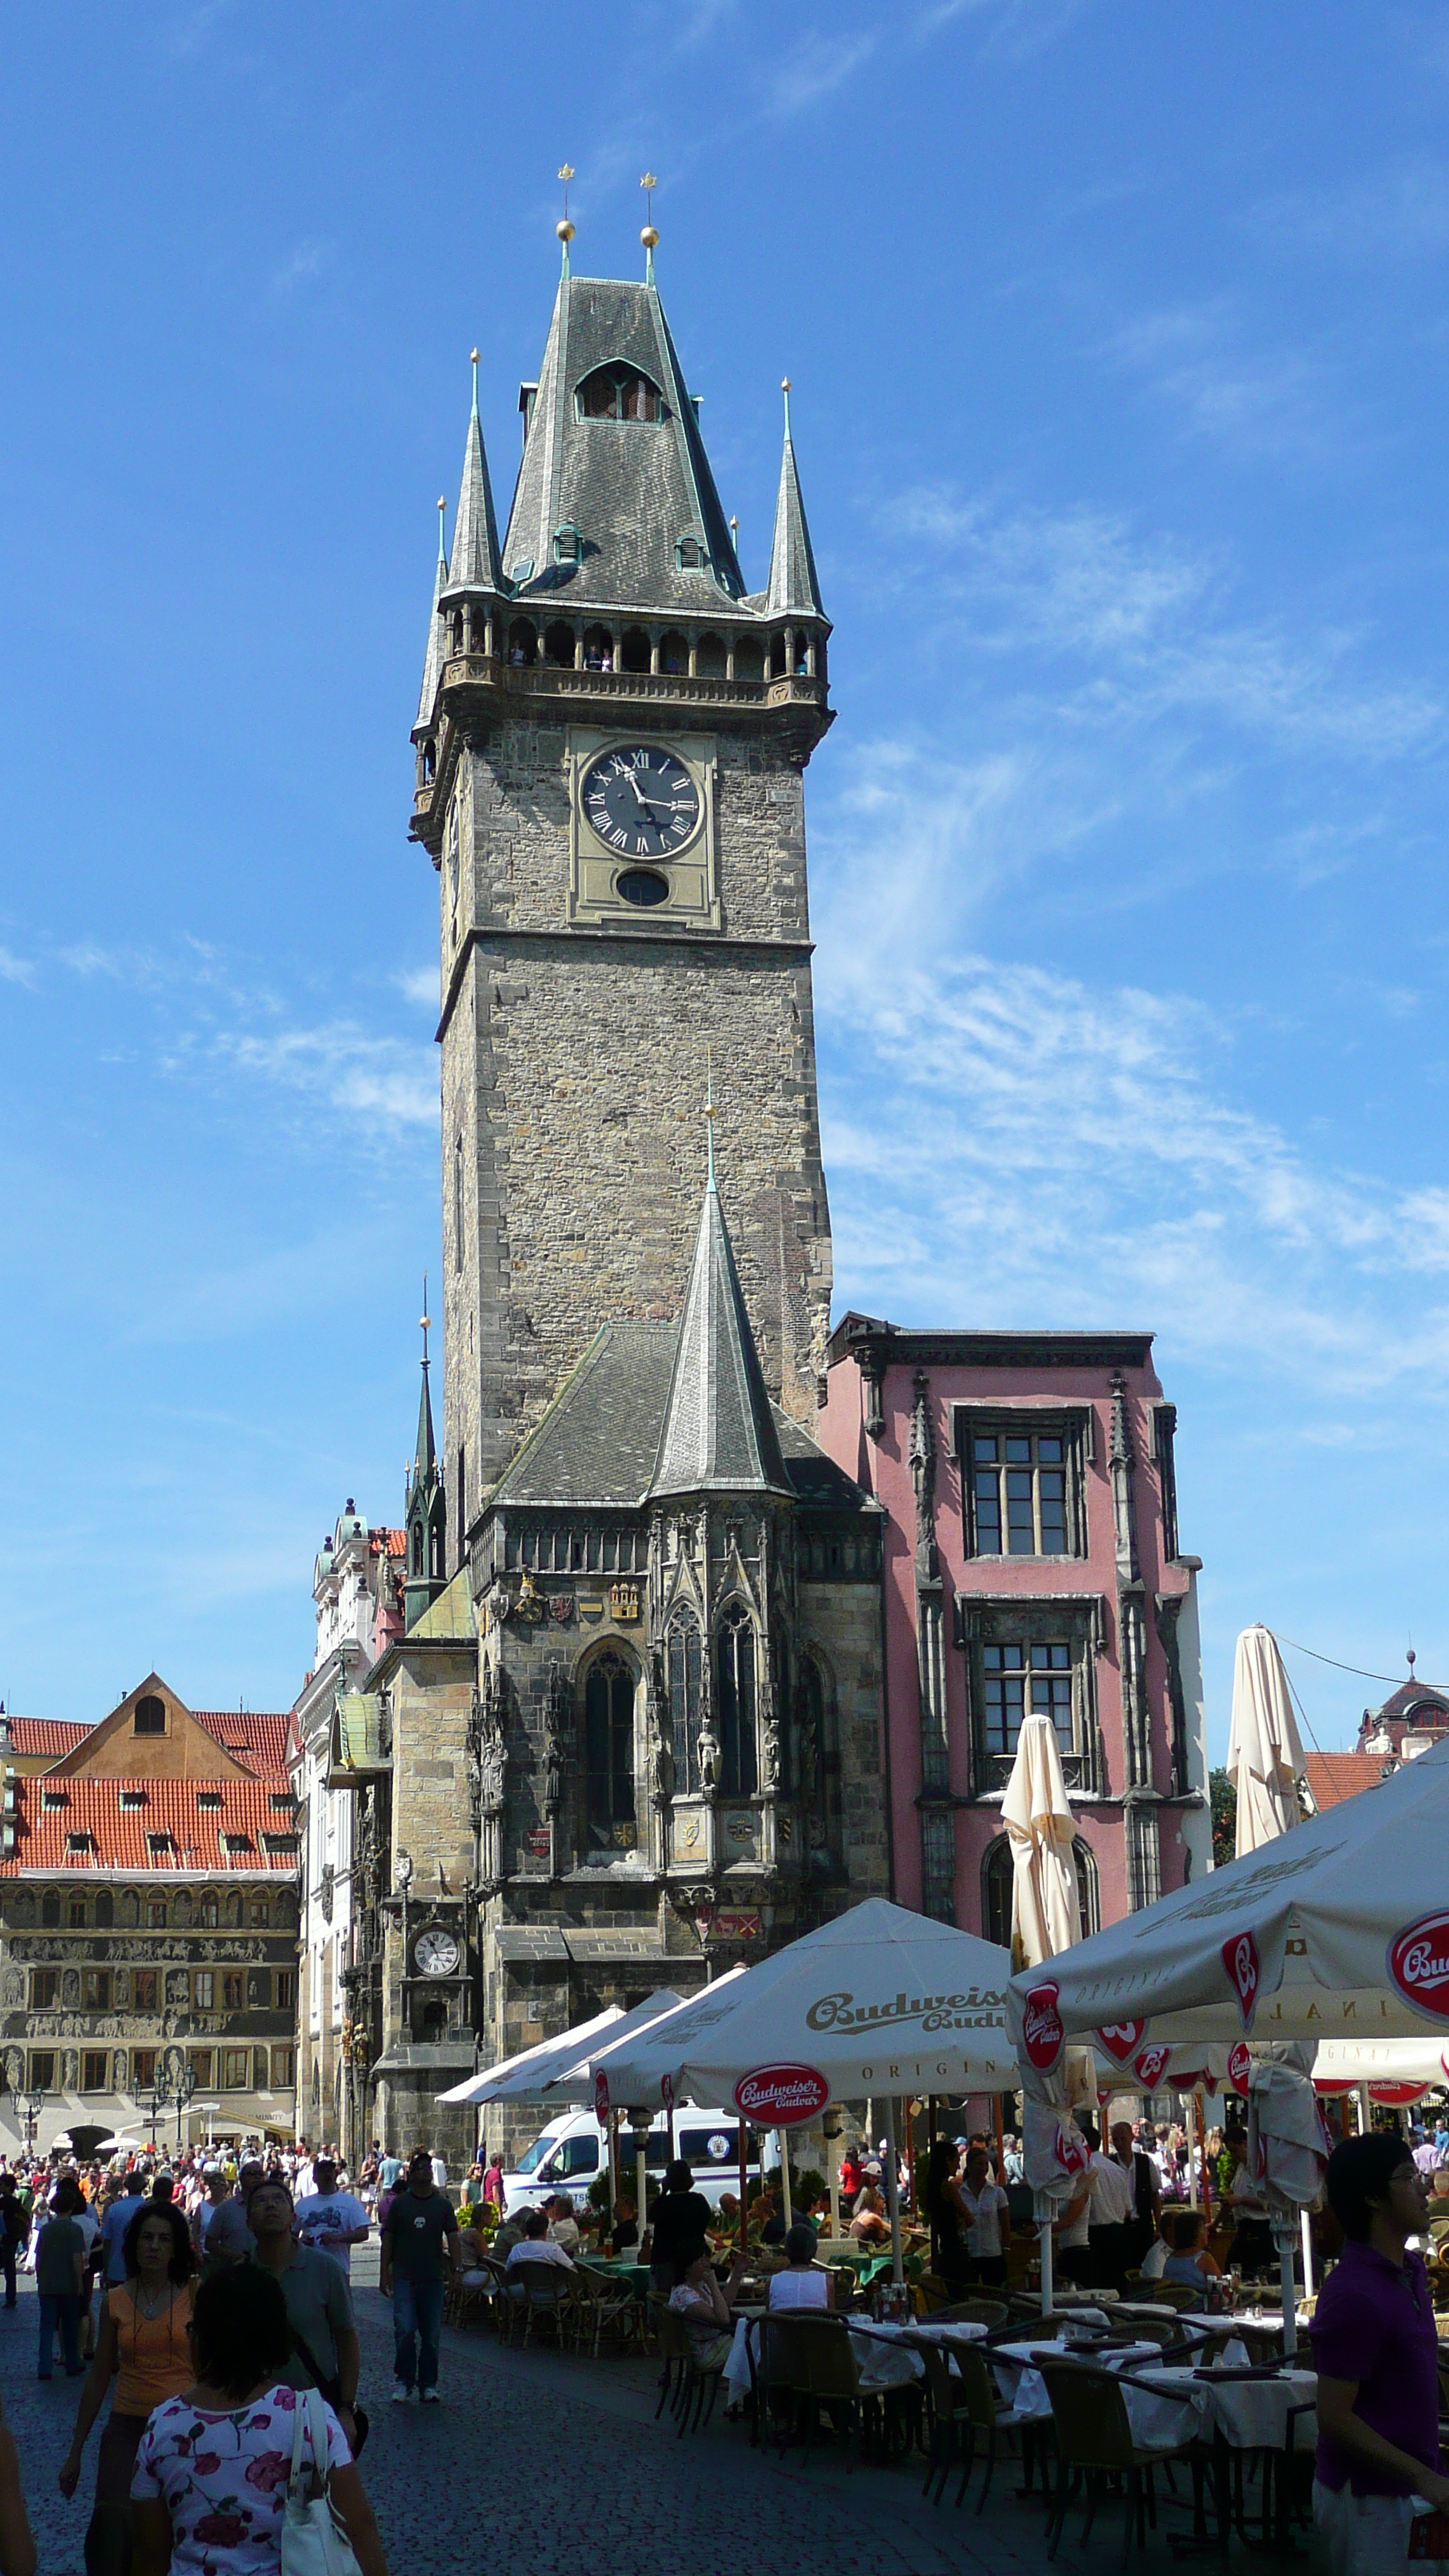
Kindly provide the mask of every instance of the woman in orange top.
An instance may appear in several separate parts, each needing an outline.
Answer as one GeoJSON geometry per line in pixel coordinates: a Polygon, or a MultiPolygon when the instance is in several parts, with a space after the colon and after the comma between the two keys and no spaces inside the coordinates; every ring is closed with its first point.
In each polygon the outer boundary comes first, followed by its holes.
{"type": "Polygon", "coordinates": [[[125,2576],[130,2554],[130,2487],[136,2450],[152,2409],[190,2386],[195,2378],[187,2333],[192,2310],[194,2256],[182,2211],[170,2203],[146,2202],[131,2222],[122,2245],[127,2280],[106,2294],[95,2358],[82,2392],[73,2442],[58,2476],[62,2494],[72,2497],[78,2484],[85,2442],[115,2375],[115,2395],[99,2448],[95,2505],[84,2547],[88,2576],[125,2576]]]}

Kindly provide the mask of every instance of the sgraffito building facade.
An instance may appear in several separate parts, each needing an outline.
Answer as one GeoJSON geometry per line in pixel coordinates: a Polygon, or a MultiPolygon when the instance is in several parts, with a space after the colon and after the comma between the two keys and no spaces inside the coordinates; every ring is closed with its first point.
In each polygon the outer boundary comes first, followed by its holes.
{"type": "MultiPolygon", "coordinates": [[[[66,2131],[79,2150],[153,2115],[159,2076],[174,2103],[179,2075],[189,2088],[180,2134],[273,2135],[291,2137],[294,2119],[297,1940],[295,1803],[285,1765],[285,1714],[193,1710],[154,1672],[95,1726],[67,1729],[70,1745],[43,1769],[7,1776],[0,1876],[0,2025],[9,2113],[22,2096],[39,2098],[38,2146],[66,2131]]],[[[176,2135],[174,2110],[161,2111],[161,2129],[176,2135]]]]}

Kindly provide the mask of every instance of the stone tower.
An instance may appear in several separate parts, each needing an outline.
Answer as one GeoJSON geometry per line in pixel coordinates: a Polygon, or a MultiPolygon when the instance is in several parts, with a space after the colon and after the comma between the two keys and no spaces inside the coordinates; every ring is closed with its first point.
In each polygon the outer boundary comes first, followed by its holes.
{"type": "Polygon", "coordinates": [[[770,1395],[801,1422],[813,1421],[829,1317],[832,1254],[818,1130],[802,774],[829,722],[825,620],[796,472],[788,414],[768,587],[748,595],[652,272],[644,284],[570,277],[567,252],[538,382],[522,386],[523,454],[506,536],[500,546],[475,392],[451,546],[439,562],[417,722],[414,832],[440,870],[445,1379],[443,1460],[454,1565],[464,1561],[485,1500],[603,1321],[676,1316],[698,1207],[699,1112],[707,1053],[712,1065],[721,1187],[729,1193],[741,1286],[770,1395]]]}

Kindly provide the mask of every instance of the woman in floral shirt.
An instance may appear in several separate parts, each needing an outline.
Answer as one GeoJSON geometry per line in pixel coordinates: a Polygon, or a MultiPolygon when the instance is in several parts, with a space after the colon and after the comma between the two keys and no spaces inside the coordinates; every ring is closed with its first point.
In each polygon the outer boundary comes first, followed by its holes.
{"type": "MultiPolygon", "coordinates": [[[[200,2286],[191,2330],[196,2384],[154,2410],[139,2446],[131,2490],[134,2513],[132,2576],[279,2576],[282,2531],[299,2396],[281,2377],[292,2351],[283,2293],[274,2275],[249,2264],[219,2272],[200,2286]]],[[[327,2459],[314,2463],[365,2576],[388,2576],[380,2535],[345,2437],[331,2408],[315,2399],[326,2421],[327,2459]]],[[[304,2434],[303,2460],[308,2473],[313,2466],[309,2433],[304,2434]]],[[[308,2493],[318,2493],[315,2477],[308,2474],[308,2493]]]]}

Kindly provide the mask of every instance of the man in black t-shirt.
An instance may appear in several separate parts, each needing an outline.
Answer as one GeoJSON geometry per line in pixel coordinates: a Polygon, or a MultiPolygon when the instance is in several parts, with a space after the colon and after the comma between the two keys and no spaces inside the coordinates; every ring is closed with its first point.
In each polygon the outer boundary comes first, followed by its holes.
{"type": "Polygon", "coordinates": [[[382,2235],[379,2291],[393,2300],[395,2344],[394,2403],[408,2403],[416,2383],[421,2403],[436,2403],[440,2337],[445,2281],[458,2270],[461,2241],[456,2211],[434,2182],[430,2151],[419,2146],[409,2158],[405,2185],[394,2194],[382,2235]]]}
{"type": "Polygon", "coordinates": [[[662,2190],[652,2211],[651,2287],[667,2296],[684,2273],[676,2268],[682,2263],[686,2267],[705,2250],[706,2233],[713,2215],[708,2199],[693,2189],[690,2164],[680,2158],[667,2167],[662,2190]]]}

